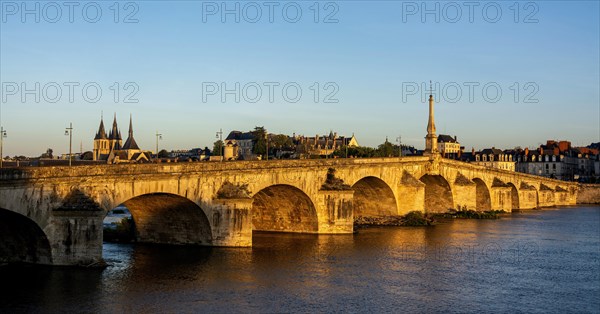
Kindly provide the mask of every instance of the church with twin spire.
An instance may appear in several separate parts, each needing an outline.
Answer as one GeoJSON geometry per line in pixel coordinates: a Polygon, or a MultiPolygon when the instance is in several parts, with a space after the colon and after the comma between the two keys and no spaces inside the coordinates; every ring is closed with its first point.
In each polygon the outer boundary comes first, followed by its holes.
{"type": "Polygon", "coordinates": [[[115,112],[112,128],[107,134],[102,117],[99,128],[94,139],[93,160],[101,161],[105,161],[110,164],[121,163],[135,163],[148,162],[151,158],[150,152],[142,151],[139,147],[134,138],[133,134],[132,117],[130,116],[128,137],[123,145],[122,138],[117,122],[115,112]]]}

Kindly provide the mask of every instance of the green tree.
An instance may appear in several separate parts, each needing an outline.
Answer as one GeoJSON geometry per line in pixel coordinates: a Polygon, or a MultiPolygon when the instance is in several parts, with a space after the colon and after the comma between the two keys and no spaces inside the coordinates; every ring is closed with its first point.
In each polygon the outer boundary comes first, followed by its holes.
{"type": "Polygon", "coordinates": [[[167,150],[163,149],[161,150],[160,150],[158,154],[158,158],[165,158],[169,157],[169,152],[167,150]]]}
{"type": "Polygon", "coordinates": [[[41,155],[40,158],[51,158],[49,159],[53,158],[53,150],[50,148],[48,148],[46,152],[41,155]]]}
{"type": "MultiPolygon", "coordinates": [[[[339,147],[333,152],[333,156],[336,157],[341,158],[345,158],[346,156],[346,151],[348,148],[348,147],[344,145],[344,146],[339,147]]],[[[348,158],[349,157],[352,155],[348,154],[348,158]]]]}
{"type": "Polygon", "coordinates": [[[81,153],[80,159],[83,160],[93,160],[93,153],[91,151],[87,151],[82,154],[81,153]]]}
{"type": "Polygon", "coordinates": [[[220,140],[216,140],[218,141],[214,142],[212,153],[213,156],[222,156],[224,143],[220,140]]]}
{"type": "Polygon", "coordinates": [[[398,145],[395,145],[391,143],[386,139],[386,141],[378,146],[376,154],[376,156],[381,157],[394,157],[398,156],[399,152],[399,148],[398,145]]]}
{"type": "Polygon", "coordinates": [[[291,139],[291,138],[286,135],[282,134],[279,134],[272,137],[269,142],[269,146],[270,151],[274,151],[275,152],[280,151],[286,148],[291,148],[293,147],[293,143],[291,139]]]}
{"type": "Polygon", "coordinates": [[[253,147],[252,152],[257,155],[265,155],[267,152],[267,133],[264,127],[263,126],[259,127],[257,125],[252,132],[254,136],[253,143],[253,147]]]}
{"type": "Polygon", "coordinates": [[[364,158],[374,157],[376,154],[376,150],[371,147],[367,147],[361,146],[359,147],[353,147],[349,148],[349,150],[348,155],[351,156],[355,157],[364,158]]]}

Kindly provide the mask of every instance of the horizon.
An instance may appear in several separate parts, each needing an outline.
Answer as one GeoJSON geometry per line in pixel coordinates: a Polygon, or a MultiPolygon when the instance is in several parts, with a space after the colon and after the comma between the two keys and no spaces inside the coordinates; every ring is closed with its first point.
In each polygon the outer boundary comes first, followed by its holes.
{"type": "Polygon", "coordinates": [[[29,10],[39,3],[39,14],[21,15],[21,7],[2,1],[0,37],[0,73],[1,91],[0,124],[8,133],[3,143],[4,155],[39,156],[51,147],[57,155],[68,152],[68,137],[63,136],[66,127],[73,122],[73,151],[91,151],[103,111],[109,127],[115,112],[121,132],[127,132],[129,114],[133,115],[134,136],[142,149],[154,151],[157,131],[163,135],[159,149],[174,150],[213,146],[216,132],[247,131],[262,125],[272,134],[326,135],[331,130],[347,137],[354,133],[361,146],[377,147],[388,137],[393,145],[399,135],[403,144],[423,150],[426,135],[429,80],[433,81],[437,134],[456,136],[465,150],[491,148],[535,148],[549,140],[567,140],[576,148],[600,141],[600,3],[579,1],[532,2],[535,7],[519,2],[518,10],[503,2],[477,2],[472,16],[463,2],[457,4],[463,16],[452,15],[457,8],[440,2],[319,2],[318,8],[307,2],[280,2],[270,16],[266,2],[254,2],[258,7],[242,2],[227,2],[227,10],[239,5],[239,13],[222,15],[221,2],[188,2],[142,1],[111,7],[112,3],[99,3],[102,14],[93,17],[94,8],[82,13],[88,2],[79,2],[71,17],[64,3],[57,4],[63,15],[52,14],[57,9],[44,2],[28,2],[29,10]],[[422,15],[422,4],[428,10],[439,6],[438,12],[422,15]],[[493,10],[499,7],[502,13],[494,18],[493,10]],[[252,15],[260,7],[263,15],[252,15]],[[292,14],[299,8],[301,16],[292,14]],[[480,8],[491,8],[486,14],[480,8]],[[280,10],[287,5],[287,14],[280,10]]]}

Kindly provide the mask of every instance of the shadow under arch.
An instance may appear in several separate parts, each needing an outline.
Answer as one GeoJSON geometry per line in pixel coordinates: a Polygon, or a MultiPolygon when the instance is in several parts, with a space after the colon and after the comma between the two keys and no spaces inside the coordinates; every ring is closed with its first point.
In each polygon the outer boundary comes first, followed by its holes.
{"type": "Polygon", "coordinates": [[[0,208],[0,263],[23,263],[46,264],[52,264],[52,254],[49,241],[45,233],[34,221],[27,217],[17,213],[4,209],[0,208]]]}
{"type": "Polygon", "coordinates": [[[280,184],[276,184],[262,189],[253,196],[252,209],[252,225],[253,231],[285,232],[302,233],[318,233],[318,218],[315,206],[309,196],[298,188],[290,185],[280,184]]]}
{"type": "Polygon", "coordinates": [[[205,213],[200,206],[188,199],[179,195],[164,193],[152,193],[134,197],[122,203],[130,212],[132,217],[135,229],[136,242],[166,244],[191,245],[212,245],[212,233],[209,221],[205,213]]]}
{"type": "Polygon", "coordinates": [[[491,197],[490,192],[487,186],[483,180],[478,178],[471,179],[476,185],[476,211],[491,211],[491,197]]]}
{"type": "Polygon", "coordinates": [[[451,187],[446,179],[440,175],[432,175],[426,174],[419,179],[425,184],[425,193],[424,208],[426,213],[442,213],[454,208],[454,204],[451,187]]]}
{"type": "Polygon", "coordinates": [[[357,181],[352,187],[354,191],[353,203],[354,209],[354,217],[362,216],[367,217],[381,216],[398,215],[398,208],[394,194],[392,190],[387,183],[379,178],[372,176],[368,176],[357,181]]]}
{"type": "Polygon", "coordinates": [[[516,187],[513,183],[509,182],[507,182],[507,184],[510,188],[511,186],[511,208],[514,210],[519,210],[520,208],[520,202],[519,195],[518,191],[516,187]]]}

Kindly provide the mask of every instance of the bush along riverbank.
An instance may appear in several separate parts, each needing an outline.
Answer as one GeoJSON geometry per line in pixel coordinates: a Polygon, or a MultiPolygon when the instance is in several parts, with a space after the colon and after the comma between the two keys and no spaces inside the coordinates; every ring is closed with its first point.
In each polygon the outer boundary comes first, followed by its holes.
{"type": "Polygon", "coordinates": [[[499,219],[501,214],[506,214],[507,212],[500,210],[481,211],[467,210],[462,210],[458,211],[454,210],[450,210],[450,211],[446,213],[434,214],[439,218],[449,218],[456,219],[454,218],[465,219],[499,219]]]}
{"type": "Polygon", "coordinates": [[[440,222],[440,220],[453,219],[499,219],[501,214],[505,214],[505,211],[495,211],[451,210],[445,213],[424,214],[419,211],[412,211],[403,216],[389,216],[367,217],[359,216],[354,219],[354,224],[355,228],[361,228],[373,226],[405,226],[409,227],[420,226],[431,226],[440,222]]]}
{"type": "Polygon", "coordinates": [[[421,212],[417,211],[413,211],[403,216],[389,216],[367,217],[359,216],[354,219],[354,224],[355,228],[358,228],[372,226],[427,226],[435,224],[434,218],[428,215],[425,215],[421,212]]]}

